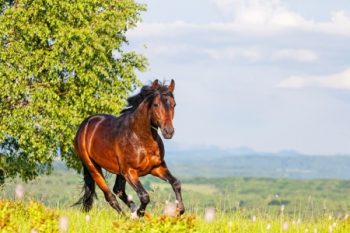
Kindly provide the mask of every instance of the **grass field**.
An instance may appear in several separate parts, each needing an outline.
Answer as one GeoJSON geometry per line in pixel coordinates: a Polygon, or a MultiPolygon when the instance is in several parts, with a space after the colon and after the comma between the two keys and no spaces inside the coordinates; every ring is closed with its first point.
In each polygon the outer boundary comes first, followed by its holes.
{"type": "Polygon", "coordinates": [[[340,219],[330,215],[315,219],[297,219],[283,215],[275,216],[270,216],[261,213],[254,216],[245,215],[243,211],[229,214],[218,211],[217,213],[210,216],[204,216],[201,214],[186,214],[181,217],[172,217],[166,216],[154,209],[145,217],[141,219],[132,219],[128,216],[124,217],[118,215],[109,208],[103,208],[99,207],[94,209],[88,214],[83,213],[75,209],[57,208],[47,208],[43,204],[35,202],[6,201],[2,200],[0,203],[0,226],[1,232],[110,232],[209,232],[235,232],[239,233],[260,232],[329,232],[350,233],[350,220],[346,216],[340,219]]]}
{"type": "MultiPolygon", "coordinates": [[[[0,213],[0,232],[146,232],[239,232],[331,232],[350,233],[350,220],[348,216],[350,208],[350,182],[343,180],[300,180],[253,178],[195,178],[183,180],[183,194],[187,211],[183,217],[172,217],[164,215],[164,210],[168,203],[174,203],[174,197],[168,184],[150,177],[145,178],[141,181],[149,191],[151,199],[146,218],[140,219],[132,219],[130,211],[123,205],[123,209],[128,215],[124,217],[120,216],[110,207],[105,202],[101,192],[98,192],[99,199],[91,212],[87,214],[82,212],[76,207],[70,207],[79,197],[82,183],[81,175],[68,171],[55,171],[53,175],[40,177],[38,180],[23,184],[24,196],[22,200],[14,200],[15,188],[19,181],[13,181],[6,184],[1,190],[0,213]]],[[[110,176],[108,180],[111,186],[115,177],[110,176]]],[[[133,190],[127,189],[128,194],[136,196],[133,190]]]]}

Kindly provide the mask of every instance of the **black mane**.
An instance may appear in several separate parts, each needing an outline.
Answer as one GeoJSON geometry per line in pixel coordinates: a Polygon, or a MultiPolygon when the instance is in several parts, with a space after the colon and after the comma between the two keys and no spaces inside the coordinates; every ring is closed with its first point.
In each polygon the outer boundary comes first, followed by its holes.
{"type": "Polygon", "coordinates": [[[123,115],[134,112],[143,101],[145,100],[148,102],[152,102],[154,97],[158,94],[166,95],[170,95],[173,96],[173,94],[168,90],[168,86],[163,83],[157,83],[160,84],[156,87],[151,86],[153,85],[147,85],[143,86],[138,94],[132,96],[127,98],[127,104],[125,108],[120,112],[123,115]]]}

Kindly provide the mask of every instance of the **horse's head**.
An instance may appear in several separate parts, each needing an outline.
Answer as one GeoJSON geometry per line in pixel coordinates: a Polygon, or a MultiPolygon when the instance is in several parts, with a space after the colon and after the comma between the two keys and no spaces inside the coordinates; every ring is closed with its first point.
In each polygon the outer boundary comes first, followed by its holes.
{"type": "Polygon", "coordinates": [[[154,97],[150,107],[151,111],[151,123],[156,126],[160,128],[162,133],[163,137],[170,140],[173,136],[175,131],[173,126],[174,110],[176,104],[173,93],[175,86],[174,80],[171,80],[170,85],[166,86],[161,85],[156,79],[152,84],[152,90],[159,90],[154,97]]]}

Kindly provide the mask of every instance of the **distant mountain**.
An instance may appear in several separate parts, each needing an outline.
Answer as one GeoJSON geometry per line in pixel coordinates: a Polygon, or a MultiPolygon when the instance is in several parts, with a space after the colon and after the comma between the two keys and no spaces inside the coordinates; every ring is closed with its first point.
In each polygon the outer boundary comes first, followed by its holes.
{"type": "Polygon", "coordinates": [[[244,146],[236,148],[226,149],[222,149],[218,147],[214,146],[188,146],[186,147],[177,145],[176,143],[170,142],[167,141],[165,145],[166,153],[169,154],[174,154],[189,153],[195,156],[198,155],[215,155],[216,157],[221,156],[244,156],[242,155],[249,156],[287,156],[285,157],[292,156],[310,156],[298,152],[294,150],[282,150],[276,153],[262,152],[257,151],[249,147],[244,146]]]}
{"type": "Polygon", "coordinates": [[[243,146],[235,149],[231,149],[228,151],[232,154],[239,155],[249,155],[258,154],[258,152],[257,152],[253,149],[249,147],[245,147],[243,146]]]}
{"type": "MultiPolygon", "coordinates": [[[[305,155],[300,153],[294,150],[283,150],[275,154],[278,156],[288,156],[286,157],[291,156],[307,156],[305,155]]],[[[309,154],[308,156],[310,156],[309,154]]]]}
{"type": "Polygon", "coordinates": [[[235,149],[224,150],[217,147],[178,147],[173,143],[166,143],[166,160],[173,173],[183,177],[196,177],[194,176],[209,177],[242,176],[257,177],[272,177],[274,178],[283,177],[299,179],[316,179],[323,178],[346,179],[350,179],[350,156],[342,155],[319,156],[315,155],[305,155],[293,150],[285,150],[275,153],[258,152],[248,147],[242,147],[235,149]]]}

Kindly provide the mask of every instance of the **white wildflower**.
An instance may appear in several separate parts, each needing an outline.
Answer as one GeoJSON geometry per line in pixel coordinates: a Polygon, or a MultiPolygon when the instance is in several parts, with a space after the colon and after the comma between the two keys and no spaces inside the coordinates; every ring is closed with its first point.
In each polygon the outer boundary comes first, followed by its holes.
{"type": "Polygon", "coordinates": [[[171,202],[169,202],[165,204],[164,213],[166,216],[170,216],[172,217],[176,216],[176,204],[171,202]]]}
{"type": "Polygon", "coordinates": [[[134,212],[131,212],[131,217],[130,215],[131,219],[137,219],[138,217],[136,209],[134,212]]]}
{"type": "Polygon", "coordinates": [[[329,227],[329,233],[333,233],[333,228],[331,224],[329,227]]]}
{"type": "Polygon", "coordinates": [[[24,189],[23,185],[19,184],[17,184],[15,188],[15,198],[21,200],[19,199],[23,199],[24,195],[24,189]]]}
{"type": "Polygon", "coordinates": [[[271,224],[269,222],[266,227],[267,230],[270,230],[271,228],[271,224]]]}
{"type": "Polygon", "coordinates": [[[282,212],[280,213],[283,213],[285,208],[285,205],[281,205],[280,211],[282,212]]]}
{"type": "Polygon", "coordinates": [[[209,207],[211,208],[206,208],[205,211],[204,217],[205,221],[209,223],[210,222],[212,222],[215,218],[215,208],[209,207]]]}
{"type": "Polygon", "coordinates": [[[253,217],[252,215],[252,221],[255,222],[257,218],[256,218],[255,214],[253,217]]]}
{"type": "Polygon", "coordinates": [[[67,232],[68,230],[68,218],[66,216],[62,216],[61,218],[60,216],[59,223],[59,229],[63,232],[67,232]]]}

